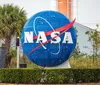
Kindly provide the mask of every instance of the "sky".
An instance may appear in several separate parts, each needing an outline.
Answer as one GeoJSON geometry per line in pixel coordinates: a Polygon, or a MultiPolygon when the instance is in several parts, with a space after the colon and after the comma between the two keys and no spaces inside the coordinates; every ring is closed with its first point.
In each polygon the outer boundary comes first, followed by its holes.
{"type": "Polygon", "coordinates": [[[78,22],[79,22],[84,25],[86,25],[93,28],[96,28],[96,24],[99,24],[100,26],[100,0],[78,0],[78,9],[77,7],[78,11],[78,22]]]}
{"type": "Polygon", "coordinates": [[[24,8],[25,11],[26,9],[27,15],[28,18],[35,14],[36,13],[40,11],[47,10],[53,9],[52,8],[52,0],[0,0],[0,5],[7,4],[9,4],[7,3],[17,5],[21,8],[24,8]]]}

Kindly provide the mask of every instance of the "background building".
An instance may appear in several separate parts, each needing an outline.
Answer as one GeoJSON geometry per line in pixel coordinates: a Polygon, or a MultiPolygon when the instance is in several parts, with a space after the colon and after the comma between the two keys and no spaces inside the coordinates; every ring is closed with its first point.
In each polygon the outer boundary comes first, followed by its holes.
{"type": "Polygon", "coordinates": [[[58,11],[62,13],[69,18],[70,18],[71,21],[72,19],[72,15],[73,17],[72,10],[73,12],[72,7],[72,2],[73,4],[72,0],[58,0],[57,4],[58,2],[58,11]]]}

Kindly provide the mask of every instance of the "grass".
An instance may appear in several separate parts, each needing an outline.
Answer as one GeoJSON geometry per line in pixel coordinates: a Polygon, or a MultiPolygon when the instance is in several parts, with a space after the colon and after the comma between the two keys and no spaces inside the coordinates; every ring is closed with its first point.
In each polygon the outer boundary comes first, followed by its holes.
{"type": "MultiPolygon", "coordinates": [[[[100,68],[100,58],[99,57],[94,59],[94,63],[93,61],[93,58],[87,57],[83,58],[85,57],[81,57],[75,58],[71,57],[69,60],[71,67],[72,68],[100,68]]],[[[25,61],[27,64],[27,68],[41,68],[41,67],[36,65],[30,61],[30,60],[26,58],[25,61]]],[[[11,62],[10,68],[16,68],[16,58],[13,58],[11,62]]],[[[24,63],[23,60],[23,58],[20,58],[20,63],[24,63]]]]}
{"type": "Polygon", "coordinates": [[[78,58],[71,58],[70,60],[70,64],[72,68],[100,68],[100,58],[95,58],[93,62],[93,58],[88,58],[80,57],[78,58]]]}

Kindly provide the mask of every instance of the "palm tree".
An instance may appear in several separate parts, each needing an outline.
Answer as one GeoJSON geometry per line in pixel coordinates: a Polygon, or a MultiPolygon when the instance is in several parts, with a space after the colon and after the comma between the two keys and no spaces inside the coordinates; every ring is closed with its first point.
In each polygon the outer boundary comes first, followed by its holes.
{"type": "Polygon", "coordinates": [[[16,36],[20,36],[22,28],[25,23],[27,18],[26,17],[26,13],[24,9],[23,11],[23,7],[21,10],[18,6],[15,6],[11,4],[5,4],[2,6],[0,6],[0,39],[4,39],[5,41],[6,52],[5,67],[9,67],[8,66],[10,62],[9,61],[10,45],[12,37],[16,35],[16,36]]]}

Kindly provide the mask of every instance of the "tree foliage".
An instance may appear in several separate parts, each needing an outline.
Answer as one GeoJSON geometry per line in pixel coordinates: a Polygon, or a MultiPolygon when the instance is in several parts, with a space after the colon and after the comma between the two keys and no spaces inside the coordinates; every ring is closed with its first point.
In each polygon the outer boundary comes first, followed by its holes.
{"type": "Polygon", "coordinates": [[[95,59],[95,58],[98,57],[99,53],[100,55],[100,32],[98,31],[99,25],[97,23],[96,27],[98,27],[96,29],[87,31],[85,34],[87,34],[89,37],[88,41],[90,41],[93,49],[92,53],[93,52],[92,54],[94,55],[92,55],[93,59],[93,64],[95,59]]]}
{"type": "Polygon", "coordinates": [[[0,6],[0,38],[4,38],[5,40],[6,36],[12,35],[11,36],[18,34],[16,35],[20,35],[21,31],[21,30],[23,26],[26,21],[26,13],[24,9],[22,7],[21,9],[17,6],[15,6],[11,4],[5,4],[2,6],[0,6]]]}
{"type": "Polygon", "coordinates": [[[96,25],[97,28],[96,29],[87,31],[85,34],[87,34],[89,37],[88,41],[90,41],[92,45],[93,49],[93,55],[96,55],[96,57],[100,50],[100,32],[98,31],[99,25],[96,25]]]}
{"type": "Polygon", "coordinates": [[[9,62],[8,61],[8,56],[10,52],[10,46],[11,40],[14,35],[19,36],[20,36],[22,28],[25,23],[27,18],[26,17],[26,13],[24,9],[23,8],[19,8],[17,5],[15,6],[11,4],[5,4],[2,6],[0,6],[0,39],[4,39],[5,40],[6,54],[5,67],[8,67],[9,62]]]}
{"type": "MultiPolygon", "coordinates": [[[[77,42],[74,52],[72,56],[75,58],[78,58],[80,56],[80,52],[79,43],[77,42]]],[[[76,27],[75,28],[76,34],[76,38],[78,38],[78,31],[76,27]]]]}

